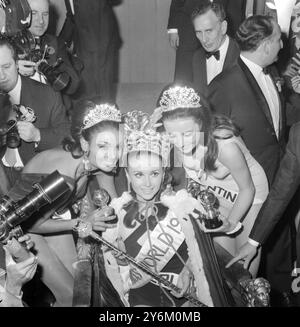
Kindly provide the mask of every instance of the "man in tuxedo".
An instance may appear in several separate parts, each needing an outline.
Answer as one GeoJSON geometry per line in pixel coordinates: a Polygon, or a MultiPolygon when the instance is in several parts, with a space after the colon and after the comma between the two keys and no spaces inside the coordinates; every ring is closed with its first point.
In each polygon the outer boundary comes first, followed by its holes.
{"type": "MultiPolygon", "coordinates": [[[[18,73],[18,67],[15,49],[7,39],[3,38],[0,41],[0,91],[8,93],[10,101],[12,105],[21,105],[25,108],[31,108],[30,112],[35,114],[36,119],[29,121],[16,121],[15,126],[21,140],[19,147],[11,148],[7,147],[4,157],[2,159],[6,173],[12,185],[18,177],[21,169],[36,153],[59,145],[64,137],[68,134],[69,128],[69,123],[66,117],[66,112],[60,94],[56,92],[49,86],[38,82],[27,77],[20,76],[18,73]]],[[[11,106],[8,120],[16,120],[16,113],[11,106]]],[[[6,125],[6,121],[1,121],[0,126],[6,125]]]]}
{"type": "MultiPolygon", "coordinates": [[[[280,27],[272,17],[258,15],[247,18],[241,25],[237,33],[237,41],[241,50],[240,57],[231,67],[215,78],[209,86],[209,95],[208,99],[211,103],[214,111],[220,114],[224,114],[232,118],[235,123],[240,127],[243,140],[253,156],[263,168],[267,176],[270,186],[272,185],[285,147],[285,120],[284,105],[280,90],[281,90],[280,80],[275,79],[275,70],[266,71],[264,69],[276,61],[282,45],[280,27]]],[[[291,235],[286,221],[284,226],[275,231],[263,250],[262,268],[273,289],[275,288],[281,293],[287,286],[287,281],[281,272],[277,272],[279,266],[285,266],[281,270],[289,271],[291,258],[290,252],[283,254],[283,250],[290,241],[291,235]],[[285,262],[281,261],[283,257],[285,262]]]]}
{"type": "Polygon", "coordinates": [[[239,57],[239,48],[235,41],[227,35],[227,24],[225,11],[221,3],[213,2],[207,0],[202,2],[194,12],[193,11],[192,19],[196,35],[200,42],[202,47],[196,51],[193,57],[193,84],[200,94],[207,95],[207,87],[215,77],[232,64],[239,57]]]}
{"type": "Polygon", "coordinates": [[[271,185],[279,165],[280,157],[284,148],[284,134],[285,120],[283,100],[281,94],[281,87],[274,67],[267,74],[264,69],[276,61],[278,53],[282,46],[280,27],[274,19],[268,16],[251,16],[244,21],[237,32],[237,41],[241,50],[240,57],[225,71],[214,79],[208,88],[208,98],[215,112],[219,114],[224,114],[232,118],[241,130],[241,135],[251,153],[263,168],[271,185]]]}
{"type": "MultiPolygon", "coordinates": [[[[199,7],[206,7],[211,3],[210,1],[196,0],[172,0],[170,7],[170,10],[168,24],[168,31],[170,43],[171,46],[176,49],[176,56],[175,73],[174,82],[182,82],[186,81],[191,82],[193,79],[193,71],[192,62],[195,51],[200,48],[200,44],[195,34],[193,23],[191,18],[195,10],[197,11],[199,7]]],[[[234,37],[235,32],[240,24],[244,20],[247,0],[214,0],[212,6],[223,6],[226,13],[228,24],[228,34],[232,37],[234,37]]]]}
{"type": "MultiPolygon", "coordinates": [[[[228,266],[241,259],[245,259],[244,266],[246,269],[256,254],[258,246],[264,245],[277,224],[284,218],[283,214],[300,185],[300,123],[296,123],[291,129],[288,143],[286,148],[286,152],[282,160],[274,182],[267,198],[257,218],[249,236],[249,240],[239,251],[238,255],[228,263],[228,266]]],[[[297,263],[296,267],[300,268],[300,239],[299,228],[298,231],[296,241],[297,263]]],[[[291,281],[287,286],[287,290],[289,289],[292,283],[292,265],[287,273],[287,279],[291,281]]],[[[285,243],[282,254],[289,257],[289,243],[285,243]]]]}

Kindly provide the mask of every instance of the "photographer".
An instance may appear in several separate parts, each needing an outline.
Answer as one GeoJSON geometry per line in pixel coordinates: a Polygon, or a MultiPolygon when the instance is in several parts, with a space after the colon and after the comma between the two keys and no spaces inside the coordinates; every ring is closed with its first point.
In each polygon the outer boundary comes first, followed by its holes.
{"type": "MultiPolygon", "coordinates": [[[[40,83],[25,77],[21,77],[18,73],[18,65],[16,61],[16,54],[15,49],[7,38],[3,37],[0,40],[0,92],[8,93],[10,102],[14,105],[21,105],[26,108],[30,108],[36,118],[35,122],[17,120],[16,114],[11,108],[8,116],[8,120],[15,121],[13,128],[8,129],[14,132],[14,137],[19,137],[19,143],[13,147],[8,146],[2,161],[11,186],[18,177],[22,168],[36,153],[59,145],[61,141],[68,132],[69,126],[66,116],[66,112],[59,93],[53,91],[51,87],[40,83]]],[[[7,121],[1,120],[0,126],[7,124],[7,121]]],[[[7,133],[6,142],[9,136],[7,133]]]]}
{"type": "Polygon", "coordinates": [[[24,76],[28,76],[43,83],[51,83],[44,75],[38,72],[37,62],[44,58],[51,67],[55,66],[55,71],[58,73],[63,73],[68,81],[67,86],[62,89],[62,93],[69,95],[74,94],[79,85],[79,78],[69,59],[67,51],[64,42],[53,35],[47,34],[46,32],[48,28],[49,20],[49,0],[27,0],[32,10],[32,18],[29,30],[35,38],[36,44],[33,51],[40,54],[30,58],[23,58],[19,55],[19,73],[24,76]],[[62,60],[62,62],[56,66],[58,60],[62,60]]]}
{"type": "MultiPolygon", "coordinates": [[[[37,268],[37,258],[31,253],[29,254],[29,258],[21,262],[16,263],[13,259],[9,251],[5,246],[3,248],[1,245],[0,252],[0,307],[23,307],[22,296],[22,287],[33,278],[37,268]],[[6,275],[6,278],[3,277],[6,275]]],[[[18,239],[18,243],[26,242],[26,246],[29,251],[33,245],[28,235],[24,235],[18,239]]]]}

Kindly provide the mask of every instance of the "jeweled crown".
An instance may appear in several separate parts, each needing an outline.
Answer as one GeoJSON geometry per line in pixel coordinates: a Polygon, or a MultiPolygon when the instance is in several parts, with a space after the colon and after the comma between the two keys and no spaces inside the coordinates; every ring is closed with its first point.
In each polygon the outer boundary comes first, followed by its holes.
{"type": "Polygon", "coordinates": [[[144,113],[145,112],[135,110],[124,115],[125,144],[125,148],[124,155],[126,156],[132,152],[136,152],[145,151],[157,154],[162,158],[164,166],[167,166],[169,162],[170,146],[169,138],[166,134],[162,134],[157,132],[152,128],[151,124],[151,120],[148,114],[144,113]]]}
{"type": "Polygon", "coordinates": [[[199,108],[202,106],[200,102],[200,97],[193,88],[178,86],[174,86],[164,91],[160,99],[159,103],[162,110],[164,112],[175,110],[179,108],[199,108]]]}
{"type": "Polygon", "coordinates": [[[121,112],[117,109],[115,105],[113,105],[105,103],[106,104],[100,104],[95,106],[95,108],[91,109],[88,113],[84,118],[83,121],[83,125],[82,129],[86,129],[91,127],[103,121],[110,121],[121,122],[121,112]]]}

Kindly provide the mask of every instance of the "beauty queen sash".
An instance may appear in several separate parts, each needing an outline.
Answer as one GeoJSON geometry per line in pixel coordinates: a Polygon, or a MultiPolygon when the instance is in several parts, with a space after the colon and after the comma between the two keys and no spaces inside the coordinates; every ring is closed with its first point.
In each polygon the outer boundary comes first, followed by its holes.
{"type": "MultiPolygon", "coordinates": [[[[185,237],[178,219],[169,210],[166,217],[157,224],[153,231],[150,231],[150,242],[148,238],[147,232],[138,240],[139,244],[143,240],[143,244],[138,254],[135,259],[154,272],[160,273],[161,271],[171,259],[184,241],[185,237]]],[[[152,277],[142,271],[135,266],[131,265],[129,270],[130,288],[138,288],[143,286],[152,280],[152,277]]],[[[176,284],[178,275],[174,274],[166,274],[164,273],[160,276],[166,278],[171,278],[172,282],[176,284]]]]}

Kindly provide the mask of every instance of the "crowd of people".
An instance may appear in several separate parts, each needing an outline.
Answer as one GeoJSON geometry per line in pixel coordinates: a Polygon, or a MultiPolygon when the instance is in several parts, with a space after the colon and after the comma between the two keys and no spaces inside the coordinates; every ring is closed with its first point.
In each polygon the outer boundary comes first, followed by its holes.
{"type": "MultiPolygon", "coordinates": [[[[158,306],[165,307],[196,306],[296,306],[300,304],[296,291],[292,287],[292,276],[300,257],[297,233],[298,189],[300,181],[299,124],[293,113],[287,121],[287,112],[297,110],[297,97],[300,92],[299,57],[293,52],[281,72],[276,65],[283,47],[281,29],[274,15],[265,15],[247,1],[239,1],[233,12],[232,1],[172,1],[168,29],[171,45],[178,49],[174,82],[162,90],[152,115],[136,110],[125,113],[114,101],[113,70],[113,53],[121,42],[113,26],[112,6],[117,1],[97,1],[100,8],[78,1],[66,1],[68,17],[76,27],[77,35],[73,42],[48,34],[49,0],[28,0],[31,12],[31,21],[28,28],[37,52],[43,54],[43,59],[37,62],[25,52],[21,53],[15,39],[3,34],[0,39],[0,97],[1,141],[0,189],[1,199],[0,221],[3,225],[0,250],[0,306],[112,306],[117,307],[158,306]],[[4,224],[7,213],[6,200],[16,203],[25,199],[34,186],[56,171],[61,175],[69,188],[69,192],[53,202],[48,203],[25,220],[23,212],[17,210],[24,235],[15,235],[10,224],[4,224]],[[92,48],[85,44],[84,25],[89,23],[86,8],[96,15],[99,9],[102,18],[92,20],[107,37],[97,43],[91,36],[92,48]],[[55,79],[39,66],[43,62],[55,69],[55,79]],[[25,260],[19,260],[15,253],[21,249],[27,253],[25,260]]],[[[100,33],[88,33],[96,39],[100,33]]]]}

